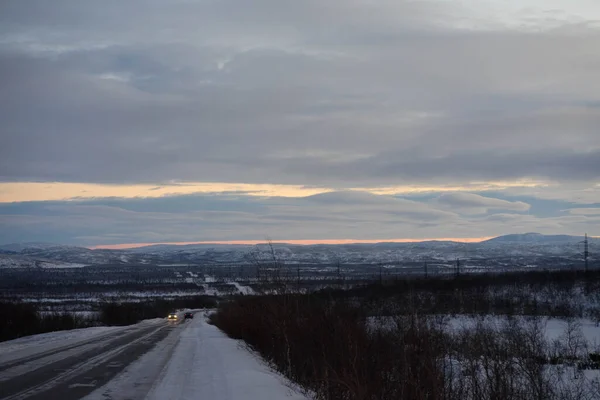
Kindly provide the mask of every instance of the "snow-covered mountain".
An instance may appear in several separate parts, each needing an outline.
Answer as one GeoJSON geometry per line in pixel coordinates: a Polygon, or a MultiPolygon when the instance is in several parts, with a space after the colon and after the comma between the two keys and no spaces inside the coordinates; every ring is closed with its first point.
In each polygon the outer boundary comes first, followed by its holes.
{"type": "MultiPolygon", "coordinates": [[[[584,236],[556,235],[545,235],[538,233],[527,233],[523,234],[512,234],[501,236],[487,240],[483,243],[489,243],[494,244],[499,243],[514,244],[512,243],[543,244],[557,244],[576,243],[584,240],[584,236]]],[[[594,238],[589,239],[594,241],[594,238]]]]}
{"type": "MultiPolygon", "coordinates": [[[[478,243],[463,243],[448,241],[428,241],[408,243],[395,243],[385,242],[373,244],[310,245],[306,246],[274,242],[273,247],[278,260],[288,263],[328,263],[361,264],[423,262],[428,261],[449,261],[457,258],[475,260],[498,261],[499,265],[503,265],[500,260],[517,259],[525,263],[547,257],[569,260],[580,260],[583,249],[583,237],[563,235],[544,235],[536,233],[527,233],[502,236],[478,243]]],[[[219,265],[253,263],[257,261],[266,262],[273,259],[268,246],[202,244],[194,245],[156,245],[134,249],[122,250],[90,249],[81,247],[44,244],[13,244],[0,247],[5,266],[12,257],[16,263],[42,263],[47,261],[88,265],[151,265],[174,264],[204,264],[219,265]]],[[[591,259],[596,259],[595,254],[600,251],[600,238],[589,238],[591,259]]]]}

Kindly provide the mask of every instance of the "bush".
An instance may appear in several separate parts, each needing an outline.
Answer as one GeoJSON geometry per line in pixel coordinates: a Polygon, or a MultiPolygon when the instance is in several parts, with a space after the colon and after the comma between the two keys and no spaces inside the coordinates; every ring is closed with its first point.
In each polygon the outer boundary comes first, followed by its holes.
{"type": "Polygon", "coordinates": [[[443,391],[443,375],[439,367],[442,339],[441,335],[421,320],[416,318],[399,322],[399,329],[392,332],[369,332],[364,315],[359,308],[346,301],[329,301],[309,296],[288,295],[241,298],[223,305],[211,317],[211,322],[234,338],[241,339],[258,352],[278,370],[308,390],[314,392],[318,399],[417,399],[439,398],[443,391]]]}
{"type": "Polygon", "coordinates": [[[462,329],[450,328],[448,318],[440,315],[428,316],[420,314],[419,308],[401,308],[402,312],[392,316],[379,316],[382,326],[375,325],[367,317],[373,310],[372,298],[329,298],[319,295],[287,295],[240,297],[221,305],[209,320],[231,337],[243,340],[275,368],[320,400],[343,400],[434,399],[455,400],[530,399],[545,400],[598,398],[598,388],[593,381],[572,378],[578,369],[598,368],[599,354],[587,352],[588,343],[580,337],[577,320],[568,320],[564,333],[551,343],[545,337],[545,319],[536,317],[505,316],[501,318],[474,317],[475,325],[467,325],[462,329]]]}

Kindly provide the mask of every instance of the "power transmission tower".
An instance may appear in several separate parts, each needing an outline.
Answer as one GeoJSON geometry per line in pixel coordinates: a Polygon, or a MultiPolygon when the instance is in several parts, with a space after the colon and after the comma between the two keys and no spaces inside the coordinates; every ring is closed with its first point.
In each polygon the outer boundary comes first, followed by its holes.
{"type": "Polygon", "coordinates": [[[584,271],[586,272],[588,271],[588,267],[589,247],[589,243],[587,233],[585,233],[585,236],[583,241],[582,242],[578,242],[578,246],[579,245],[583,244],[584,248],[583,249],[584,267],[584,271]]]}
{"type": "Polygon", "coordinates": [[[588,270],[588,264],[589,250],[589,246],[587,233],[585,234],[584,245],[584,268],[587,273],[588,270]]]}

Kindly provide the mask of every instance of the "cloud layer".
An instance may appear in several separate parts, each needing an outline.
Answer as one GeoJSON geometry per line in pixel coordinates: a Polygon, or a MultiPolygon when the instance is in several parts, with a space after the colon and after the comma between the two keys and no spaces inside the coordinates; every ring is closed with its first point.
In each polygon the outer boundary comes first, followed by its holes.
{"type": "MultiPolygon", "coordinates": [[[[502,229],[561,230],[591,229],[595,213],[578,211],[543,221],[523,202],[464,192],[439,196],[426,204],[388,197],[365,199],[347,189],[410,186],[467,186],[476,182],[536,180],[550,186],[507,188],[504,194],[592,204],[600,201],[600,80],[596,79],[600,65],[600,10],[592,1],[526,0],[516,7],[503,1],[317,1],[165,0],[84,2],[69,0],[4,1],[0,9],[0,182],[63,182],[158,186],[171,182],[201,182],[293,185],[334,189],[336,194],[287,199],[275,208],[269,200],[245,199],[245,204],[269,209],[263,214],[217,215],[231,229],[209,225],[215,211],[195,211],[187,217],[210,229],[197,234],[182,221],[165,222],[170,216],[105,205],[46,203],[56,213],[68,213],[68,237],[104,239],[107,231],[89,227],[89,217],[99,226],[114,224],[115,234],[145,240],[189,236],[236,239],[255,235],[259,231],[288,238],[345,235],[352,229],[363,236],[416,235],[448,236],[446,224],[489,223],[489,229],[465,229],[466,236],[507,233],[493,224],[518,219],[502,229]],[[319,224],[300,226],[313,215],[319,215],[319,224]],[[118,222],[127,220],[140,228],[135,232],[118,222]],[[399,222],[411,228],[398,231],[389,227],[399,222]],[[157,233],[157,224],[173,230],[157,233]],[[343,221],[336,229],[333,218],[343,221]]],[[[2,215],[2,237],[26,238],[33,226],[47,233],[48,215],[2,215]]],[[[16,199],[27,200],[25,188],[16,199]]]]}
{"type": "Polygon", "coordinates": [[[248,240],[263,240],[268,237],[278,240],[310,240],[345,239],[374,240],[399,239],[420,239],[440,237],[467,238],[499,235],[508,232],[539,231],[543,233],[561,232],[571,234],[579,234],[600,222],[599,203],[587,209],[573,203],[567,210],[564,202],[546,201],[539,204],[533,199],[531,204],[515,199],[510,201],[473,194],[453,193],[427,198],[402,198],[358,192],[341,191],[297,198],[277,197],[260,197],[235,194],[174,196],[154,198],[112,198],[80,200],[9,203],[0,204],[0,223],[5,229],[0,230],[0,242],[35,240],[89,245],[131,243],[248,240]],[[531,210],[545,216],[532,215],[531,210]]]}

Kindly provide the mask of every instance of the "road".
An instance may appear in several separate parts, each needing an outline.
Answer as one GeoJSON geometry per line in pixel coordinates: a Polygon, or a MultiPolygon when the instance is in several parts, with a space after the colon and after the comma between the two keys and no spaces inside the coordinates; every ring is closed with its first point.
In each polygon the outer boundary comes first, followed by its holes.
{"type": "Polygon", "coordinates": [[[128,327],[72,343],[7,361],[0,355],[0,400],[41,399],[55,399],[71,400],[80,399],[100,386],[108,382],[141,356],[167,337],[172,331],[181,330],[186,322],[174,323],[159,320],[128,327]]]}
{"type": "Polygon", "coordinates": [[[0,343],[0,400],[53,400],[179,400],[196,399],[229,400],[280,399],[307,400],[306,396],[302,394],[280,375],[270,370],[260,358],[246,349],[240,342],[229,338],[215,327],[206,322],[204,312],[197,312],[193,319],[172,323],[162,319],[151,320],[127,327],[94,328],[40,335],[0,343]]]}

